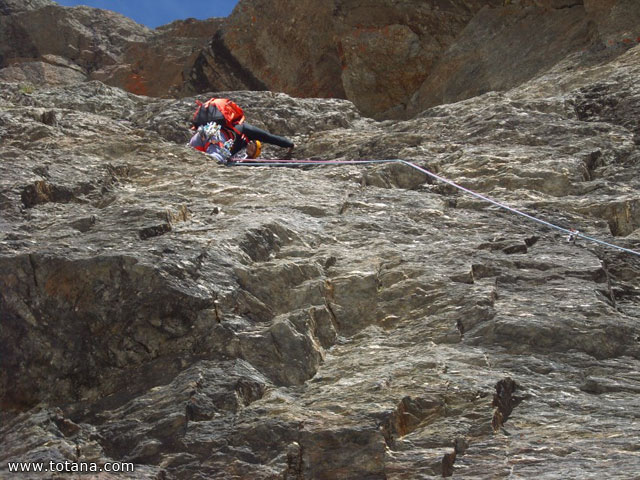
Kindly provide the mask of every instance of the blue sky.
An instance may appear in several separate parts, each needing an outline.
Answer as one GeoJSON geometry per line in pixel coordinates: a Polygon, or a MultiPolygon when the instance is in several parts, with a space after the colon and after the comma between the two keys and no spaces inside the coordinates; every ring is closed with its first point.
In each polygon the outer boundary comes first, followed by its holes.
{"type": "Polygon", "coordinates": [[[140,23],[152,28],[169,23],[174,20],[192,17],[200,19],[205,19],[211,17],[225,17],[229,15],[235,6],[238,0],[55,0],[61,6],[73,6],[82,5],[116,11],[140,23]]]}

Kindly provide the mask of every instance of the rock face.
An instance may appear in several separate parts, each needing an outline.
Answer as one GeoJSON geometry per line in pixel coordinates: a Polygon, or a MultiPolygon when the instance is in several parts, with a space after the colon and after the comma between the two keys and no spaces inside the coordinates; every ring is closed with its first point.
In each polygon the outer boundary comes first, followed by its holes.
{"type": "Polygon", "coordinates": [[[241,0],[228,19],[184,20],[151,30],[112,12],[85,7],[65,8],[47,0],[24,2],[0,0],[0,79],[31,84],[63,85],[95,79],[137,94],[161,97],[183,97],[212,90],[271,90],[299,97],[346,98],[353,102],[362,114],[378,119],[409,118],[432,106],[458,101],[492,91],[505,91],[541,75],[559,63],[570,61],[567,67],[578,68],[596,53],[601,61],[609,61],[640,41],[640,3],[634,0],[447,0],[435,1],[413,0],[335,0],[319,2],[308,0],[241,0]]]}
{"type": "Polygon", "coordinates": [[[120,15],[110,11],[93,9],[87,7],[63,8],[52,2],[34,2],[31,8],[14,9],[11,2],[7,3],[3,0],[0,4],[4,6],[2,10],[6,11],[8,4],[9,15],[0,16],[0,63],[2,78],[11,81],[30,81],[37,84],[61,84],[72,83],[88,77],[95,71],[105,67],[119,64],[128,45],[147,41],[151,35],[150,30],[120,15]]]}
{"type": "Polygon", "coordinates": [[[434,105],[453,102],[491,91],[505,91],[541,74],[571,54],[605,49],[608,58],[613,58],[630,45],[640,42],[640,4],[631,0],[601,2],[576,0],[450,1],[431,2],[417,1],[391,2],[387,0],[333,0],[329,2],[282,0],[242,0],[225,24],[223,37],[231,52],[271,90],[286,92],[291,95],[348,98],[365,114],[377,118],[406,118],[434,105]]]}
{"type": "Polygon", "coordinates": [[[428,2],[412,0],[402,2],[346,0],[319,2],[308,0],[242,0],[228,19],[224,29],[224,41],[235,56],[264,82],[269,90],[281,91],[296,96],[348,98],[365,114],[380,117],[403,116],[406,104],[432,70],[434,63],[473,17],[485,5],[498,6],[501,1],[461,1],[428,2]]]}
{"type": "Polygon", "coordinates": [[[192,19],[180,21],[152,30],[114,12],[86,7],[67,8],[48,1],[26,2],[0,1],[0,78],[9,81],[37,85],[64,85],[85,81],[96,80],[125,89],[133,93],[154,96],[181,96],[212,88],[221,89],[235,88],[264,89],[225,49],[221,42],[213,42],[216,48],[210,46],[224,19],[214,18],[204,21],[192,19]]]}
{"type": "MultiPolygon", "coordinates": [[[[139,96],[95,81],[26,91],[19,83],[1,83],[0,99],[0,476],[10,478],[10,462],[133,462],[134,474],[101,474],[100,478],[201,479],[213,478],[300,479],[531,478],[633,478],[640,469],[637,454],[637,411],[640,406],[640,261],[637,256],[580,239],[574,245],[561,233],[501,210],[399,163],[291,168],[220,167],[184,145],[194,97],[175,100],[139,96]]],[[[636,251],[640,249],[640,46],[610,58],[598,51],[585,51],[580,69],[571,57],[517,88],[427,109],[412,120],[378,122],[361,116],[352,102],[336,99],[302,99],[271,92],[219,92],[244,106],[251,123],[294,138],[297,159],[405,159],[545,220],[636,251]]],[[[277,158],[284,152],[265,148],[265,157],[277,158]]],[[[146,38],[150,32],[132,26],[134,35],[146,38]]]]}
{"type": "Polygon", "coordinates": [[[442,56],[410,101],[406,112],[412,116],[431,106],[456,101],[491,91],[503,91],[516,86],[544,72],[564,59],[572,59],[576,69],[583,65],[589,52],[600,52],[601,57],[610,59],[625,51],[628,45],[640,43],[640,5],[636,2],[588,2],[565,0],[513,3],[507,7],[495,9],[485,8],[474,17],[442,56]]]}
{"type": "Polygon", "coordinates": [[[43,7],[56,5],[55,1],[49,0],[3,0],[0,4],[0,15],[9,15],[36,10],[43,7]]]}

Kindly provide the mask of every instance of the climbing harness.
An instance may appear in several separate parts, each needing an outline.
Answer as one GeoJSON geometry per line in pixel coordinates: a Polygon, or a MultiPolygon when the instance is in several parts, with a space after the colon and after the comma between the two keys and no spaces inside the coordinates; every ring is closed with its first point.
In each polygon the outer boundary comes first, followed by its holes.
{"type": "Polygon", "coordinates": [[[220,158],[229,158],[231,155],[231,149],[235,140],[230,136],[225,134],[222,128],[219,124],[212,122],[199,127],[197,131],[200,136],[202,141],[205,144],[201,147],[194,147],[198,150],[205,152],[208,150],[210,145],[217,145],[219,148],[220,158]]]}
{"type": "Polygon", "coordinates": [[[594,238],[583,234],[574,228],[569,229],[561,227],[533,216],[483,195],[468,189],[411,162],[400,159],[366,160],[309,160],[263,159],[258,160],[242,161],[237,162],[231,161],[227,165],[232,166],[297,166],[320,165],[357,165],[391,163],[399,163],[415,169],[428,176],[500,208],[561,232],[568,235],[567,241],[574,244],[578,237],[582,239],[638,256],[640,256],[640,252],[594,238]]]}

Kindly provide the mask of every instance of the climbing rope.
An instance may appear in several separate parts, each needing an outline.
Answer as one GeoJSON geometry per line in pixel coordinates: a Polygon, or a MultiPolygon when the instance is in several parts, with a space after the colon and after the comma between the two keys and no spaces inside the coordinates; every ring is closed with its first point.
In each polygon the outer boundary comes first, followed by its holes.
{"type": "Polygon", "coordinates": [[[533,216],[483,195],[468,189],[411,162],[400,159],[368,160],[295,160],[273,159],[262,159],[258,160],[235,162],[229,162],[228,165],[233,166],[295,166],[318,165],[359,165],[366,164],[399,163],[410,167],[428,176],[500,208],[556,230],[560,231],[568,235],[567,241],[574,243],[579,238],[635,255],[640,256],[640,252],[617,245],[582,234],[578,230],[564,228],[533,216]]]}

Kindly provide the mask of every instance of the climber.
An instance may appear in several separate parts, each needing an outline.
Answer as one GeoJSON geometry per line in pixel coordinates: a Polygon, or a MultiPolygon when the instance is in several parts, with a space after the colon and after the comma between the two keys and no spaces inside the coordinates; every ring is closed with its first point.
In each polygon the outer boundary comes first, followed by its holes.
{"type": "Polygon", "coordinates": [[[229,158],[233,157],[238,158],[240,151],[244,148],[246,153],[244,158],[256,158],[260,155],[263,142],[289,149],[287,153],[290,157],[294,144],[288,139],[268,132],[245,122],[244,114],[241,108],[231,100],[218,98],[213,98],[203,104],[197,101],[198,107],[192,118],[192,130],[197,130],[190,142],[190,146],[216,156],[216,160],[226,163],[229,158]],[[213,125],[219,125],[218,130],[213,125]]]}
{"type": "Polygon", "coordinates": [[[221,128],[219,124],[211,122],[206,125],[198,127],[197,131],[192,137],[189,143],[190,146],[209,155],[219,163],[227,164],[230,161],[248,159],[255,159],[260,155],[262,146],[260,140],[253,140],[245,141],[243,138],[239,143],[231,131],[221,128]]]}

